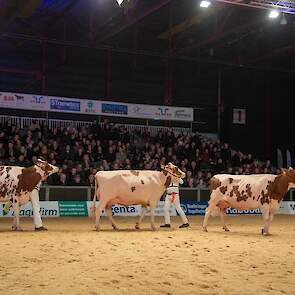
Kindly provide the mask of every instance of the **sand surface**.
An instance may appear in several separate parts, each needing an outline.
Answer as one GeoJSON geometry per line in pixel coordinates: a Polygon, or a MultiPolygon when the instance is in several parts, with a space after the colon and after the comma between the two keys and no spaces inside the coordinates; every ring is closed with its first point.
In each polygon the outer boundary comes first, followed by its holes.
{"type": "MultiPolygon", "coordinates": [[[[228,217],[231,233],[222,232],[217,218],[211,220],[208,233],[202,233],[200,226],[202,218],[196,217],[190,218],[192,228],[178,230],[179,218],[173,218],[173,229],[150,232],[148,220],[143,224],[143,230],[137,231],[131,230],[135,222],[135,218],[116,218],[121,229],[117,232],[112,230],[107,220],[103,219],[101,232],[93,232],[93,221],[86,218],[64,218],[48,219],[44,221],[49,230],[48,232],[34,232],[31,218],[22,218],[23,232],[10,232],[11,219],[0,218],[0,244],[1,250],[0,273],[0,294],[117,294],[256,294],[295,294],[295,216],[276,216],[271,228],[273,236],[265,237],[260,235],[261,221],[259,216],[228,217]]],[[[158,226],[161,220],[157,219],[158,226]]]]}

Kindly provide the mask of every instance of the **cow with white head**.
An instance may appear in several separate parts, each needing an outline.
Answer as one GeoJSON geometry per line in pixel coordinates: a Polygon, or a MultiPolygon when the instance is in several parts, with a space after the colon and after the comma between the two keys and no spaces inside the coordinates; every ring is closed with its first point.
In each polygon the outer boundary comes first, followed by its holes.
{"type": "Polygon", "coordinates": [[[181,179],[185,177],[185,173],[183,172],[176,166],[171,163],[169,163],[162,167],[161,171],[139,170],[126,170],[104,171],[99,171],[95,177],[95,194],[93,200],[93,204],[92,211],[96,211],[96,217],[95,226],[98,231],[100,228],[100,218],[103,210],[106,210],[108,216],[112,224],[113,228],[117,228],[113,219],[111,210],[112,206],[116,204],[125,206],[138,205],[142,205],[141,216],[135,228],[140,229],[140,224],[146,212],[146,207],[149,206],[151,214],[151,226],[154,231],[156,229],[154,221],[155,209],[162,195],[171,182],[179,183],[181,179]],[[99,200],[99,205],[96,209],[95,203],[96,199],[99,200]]]}
{"type": "Polygon", "coordinates": [[[36,163],[31,167],[26,168],[17,166],[0,166],[0,202],[11,202],[13,207],[14,215],[13,230],[21,230],[20,225],[19,218],[19,214],[20,206],[25,204],[30,201],[30,197],[32,192],[40,183],[48,178],[48,176],[59,171],[59,168],[50,164],[44,160],[38,159],[36,163]]]}

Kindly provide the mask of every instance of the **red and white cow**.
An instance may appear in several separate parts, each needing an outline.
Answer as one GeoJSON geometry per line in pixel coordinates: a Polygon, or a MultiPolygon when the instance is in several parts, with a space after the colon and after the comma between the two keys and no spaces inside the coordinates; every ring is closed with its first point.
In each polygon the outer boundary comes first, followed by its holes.
{"type": "Polygon", "coordinates": [[[162,167],[162,171],[138,170],[140,171],[128,170],[104,171],[98,172],[95,177],[96,186],[96,191],[93,200],[92,212],[96,210],[96,217],[95,226],[98,231],[100,228],[100,218],[103,210],[105,209],[114,229],[118,229],[113,219],[111,210],[112,206],[116,204],[125,206],[138,205],[142,205],[141,215],[136,226],[138,230],[146,211],[146,207],[149,206],[151,213],[151,226],[154,231],[156,228],[154,223],[155,209],[162,195],[171,182],[179,182],[181,178],[185,177],[185,173],[183,172],[176,166],[170,163],[162,167]],[[97,209],[95,205],[96,197],[99,201],[99,205],[97,209]]]}
{"type": "Polygon", "coordinates": [[[20,225],[19,218],[19,214],[20,206],[25,204],[30,201],[30,197],[32,192],[40,182],[45,180],[50,175],[59,171],[59,168],[54,166],[50,164],[45,161],[38,159],[35,165],[31,167],[27,168],[16,166],[0,166],[0,202],[12,202],[14,214],[13,230],[21,230],[20,225]]]}
{"type": "Polygon", "coordinates": [[[207,232],[207,226],[210,215],[215,215],[219,214],[224,231],[229,231],[229,230],[225,223],[225,219],[226,209],[230,207],[240,210],[248,210],[260,208],[263,217],[264,225],[262,230],[262,234],[269,235],[269,229],[270,223],[273,219],[274,215],[277,211],[284,196],[290,188],[295,188],[295,170],[291,169],[282,169],[282,173],[278,175],[266,174],[240,175],[232,175],[222,174],[213,176],[210,181],[211,194],[208,209],[207,207],[202,229],[207,232]]]}

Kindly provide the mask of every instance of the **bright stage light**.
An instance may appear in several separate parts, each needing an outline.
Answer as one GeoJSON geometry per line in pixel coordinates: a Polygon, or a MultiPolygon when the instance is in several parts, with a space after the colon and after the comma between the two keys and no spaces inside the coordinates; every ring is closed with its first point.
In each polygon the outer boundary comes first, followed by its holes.
{"type": "Polygon", "coordinates": [[[208,8],[211,4],[211,2],[207,0],[202,0],[200,3],[200,7],[204,8],[208,8]]]}
{"type": "Polygon", "coordinates": [[[123,0],[116,0],[119,6],[121,6],[121,4],[125,1],[123,0]]]}
{"type": "Polygon", "coordinates": [[[276,18],[279,16],[279,11],[275,10],[271,10],[269,14],[269,18],[275,19],[276,18]]]}

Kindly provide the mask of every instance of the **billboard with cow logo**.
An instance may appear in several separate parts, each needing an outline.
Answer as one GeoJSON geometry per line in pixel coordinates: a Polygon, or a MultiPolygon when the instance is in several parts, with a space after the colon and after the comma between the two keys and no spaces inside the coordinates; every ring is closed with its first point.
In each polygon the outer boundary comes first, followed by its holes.
{"type": "Polygon", "coordinates": [[[99,100],[95,100],[83,99],[54,97],[42,95],[16,93],[0,92],[0,107],[13,109],[36,110],[52,112],[64,112],[84,114],[95,115],[115,116],[120,117],[136,118],[158,120],[190,121],[194,120],[192,108],[167,106],[151,105],[136,104],[112,102],[107,102],[99,100]]]}

